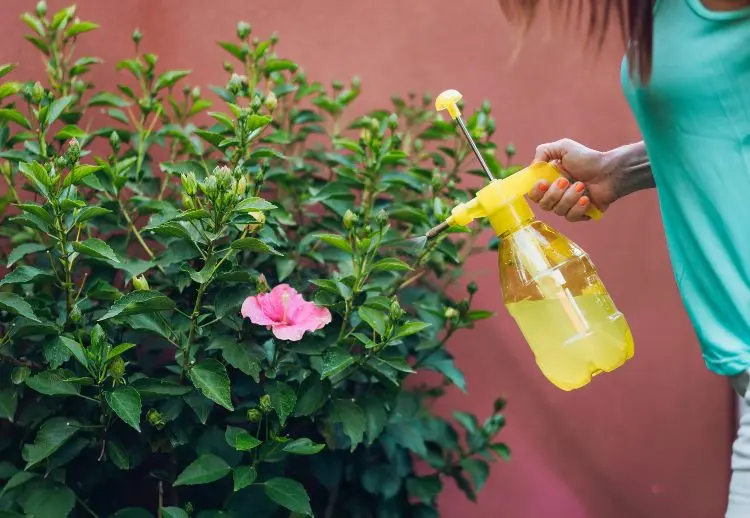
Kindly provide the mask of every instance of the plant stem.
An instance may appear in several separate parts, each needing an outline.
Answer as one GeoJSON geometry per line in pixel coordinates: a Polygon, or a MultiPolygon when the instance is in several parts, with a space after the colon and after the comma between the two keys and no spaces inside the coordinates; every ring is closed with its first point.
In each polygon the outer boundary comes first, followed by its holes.
{"type": "Polygon", "coordinates": [[[99,518],[99,517],[76,493],[75,497],[77,502],[83,507],[85,511],[94,518],[99,518]]]}
{"type": "MultiPolygon", "coordinates": [[[[136,239],[152,261],[155,260],[155,255],[143,238],[140,232],[136,227],[128,213],[127,209],[118,195],[118,204],[122,214],[126,221],[130,230],[136,238],[136,239]]],[[[160,264],[156,264],[156,268],[163,274],[166,274],[160,264]]]]}

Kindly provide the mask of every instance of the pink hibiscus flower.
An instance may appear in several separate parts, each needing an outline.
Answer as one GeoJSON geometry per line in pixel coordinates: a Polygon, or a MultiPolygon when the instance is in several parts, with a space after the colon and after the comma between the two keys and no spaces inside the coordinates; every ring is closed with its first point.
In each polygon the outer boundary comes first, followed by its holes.
{"type": "Polygon", "coordinates": [[[241,309],[242,317],[249,318],[252,323],[269,327],[276,338],[284,340],[300,341],[306,331],[314,331],[322,328],[333,320],[330,311],[326,308],[316,306],[314,303],[306,301],[295,289],[286,284],[280,284],[273,288],[270,292],[249,297],[244,302],[241,309]]]}

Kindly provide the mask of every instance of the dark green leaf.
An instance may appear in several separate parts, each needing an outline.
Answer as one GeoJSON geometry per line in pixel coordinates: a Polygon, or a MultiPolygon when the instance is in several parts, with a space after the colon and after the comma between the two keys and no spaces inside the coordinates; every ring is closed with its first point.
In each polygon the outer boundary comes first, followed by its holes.
{"type": "Polygon", "coordinates": [[[230,338],[227,340],[222,340],[221,345],[222,355],[225,361],[245,374],[252,377],[255,382],[259,384],[260,369],[261,369],[259,361],[250,354],[249,347],[230,338]]]}
{"type": "Polygon", "coordinates": [[[73,242],[73,249],[83,255],[84,255],[98,259],[107,260],[117,263],[121,260],[120,259],[107,243],[98,238],[90,238],[81,242],[73,242]]]}
{"type": "Polygon", "coordinates": [[[177,396],[184,395],[191,392],[191,388],[166,379],[150,378],[140,378],[131,382],[131,386],[137,390],[140,394],[148,396],[177,396]]]}
{"type": "Polygon", "coordinates": [[[383,402],[376,397],[368,397],[363,400],[364,411],[366,418],[366,422],[367,446],[372,445],[380,435],[384,429],[388,419],[388,416],[383,402]]]}
{"type": "Polygon", "coordinates": [[[315,237],[332,246],[341,250],[349,253],[353,253],[352,247],[348,241],[344,237],[332,234],[319,234],[315,237]]]}
{"type": "Polygon", "coordinates": [[[293,71],[297,69],[297,65],[293,62],[288,60],[280,59],[271,59],[266,62],[264,67],[265,73],[269,74],[276,71],[287,70],[293,71]]]}
{"type": "Polygon", "coordinates": [[[267,253],[281,256],[282,254],[259,239],[251,237],[240,239],[233,242],[232,241],[231,248],[235,250],[250,251],[260,253],[267,253]]]}
{"type": "Polygon", "coordinates": [[[472,322],[476,321],[491,318],[496,314],[494,312],[483,310],[472,310],[467,313],[466,318],[467,321],[472,322]]]}
{"type": "Polygon", "coordinates": [[[254,466],[239,466],[233,469],[234,492],[238,491],[253,484],[257,478],[257,472],[254,466]]]}
{"type": "Polygon", "coordinates": [[[465,458],[461,460],[461,467],[467,471],[474,485],[475,492],[480,492],[489,475],[489,466],[486,462],[479,459],[471,458],[465,458]]]}
{"type": "Polygon", "coordinates": [[[88,366],[88,361],[84,352],[82,346],[79,342],[64,336],[59,336],[57,339],[57,343],[61,346],[66,348],[78,361],[82,365],[87,368],[88,366]]]}
{"type": "Polygon", "coordinates": [[[235,449],[241,451],[249,451],[259,446],[262,442],[253,436],[246,430],[238,427],[228,426],[225,433],[226,442],[235,449]]]}
{"type": "Polygon", "coordinates": [[[64,380],[58,375],[50,371],[43,371],[36,375],[28,378],[25,382],[27,386],[39,393],[50,396],[60,395],[61,396],[78,395],[80,390],[78,386],[74,384],[64,380]]]}
{"type": "Polygon", "coordinates": [[[87,104],[90,106],[104,106],[124,108],[130,105],[129,102],[112,93],[108,92],[100,92],[91,97],[87,104]]]}
{"type": "Polygon", "coordinates": [[[366,427],[366,418],[364,413],[360,407],[352,401],[344,399],[337,399],[332,401],[332,405],[331,418],[333,422],[341,423],[345,434],[348,436],[351,442],[351,451],[354,451],[357,445],[362,442],[366,427]]]}
{"type": "Polygon", "coordinates": [[[66,187],[72,185],[77,185],[81,183],[83,179],[92,174],[97,172],[102,169],[102,166],[79,164],[66,176],[63,182],[63,186],[66,187]]]}
{"type": "Polygon", "coordinates": [[[51,273],[40,270],[36,267],[24,265],[20,265],[0,280],[0,286],[8,284],[23,284],[46,279],[51,277],[51,273]]]}
{"type": "Polygon", "coordinates": [[[425,503],[432,503],[441,492],[443,487],[439,474],[421,477],[415,477],[407,479],[407,490],[409,495],[425,503]]]}
{"type": "Polygon", "coordinates": [[[66,518],[71,512],[75,504],[75,496],[72,490],[63,486],[49,484],[45,484],[33,492],[33,496],[24,501],[24,513],[28,516],[43,518],[66,518]]]}
{"type": "Polygon", "coordinates": [[[8,387],[10,388],[0,389],[0,419],[6,419],[13,423],[18,400],[15,388],[8,387]]]}
{"type": "Polygon", "coordinates": [[[175,305],[174,301],[160,293],[148,290],[130,292],[116,301],[105,315],[99,319],[100,321],[109,319],[114,317],[156,312],[174,309],[175,305]]]}
{"type": "Polygon", "coordinates": [[[288,417],[294,410],[297,400],[297,396],[293,388],[285,383],[279,381],[269,382],[266,388],[266,392],[270,397],[272,406],[278,415],[281,426],[284,426],[288,417]]]}
{"type": "MultiPolygon", "coordinates": [[[[0,493],[0,499],[5,494],[13,489],[21,486],[31,480],[35,479],[39,475],[25,471],[18,471],[8,480],[0,493]]],[[[1,512],[0,516],[2,516],[1,512]]]]}
{"type": "Polygon", "coordinates": [[[157,79],[154,87],[154,91],[159,91],[159,90],[173,86],[177,81],[186,76],[190,74],[191,70],[172,70],[164,73],[160,75],[157,79]]]}
{"type": "Polygon", "coordinates": [[[51,455],[67,442],[79,430],[79,423],[73,419],[62,417],[53,417],[44,422],[37,433],[34,443],[24,445],[22,452],[23,459],[27,462],[26,469],[30,468],[45,459],[51,455]]]}
{"type": "Polygon", "coordinates": [[[105,393],[105,398],[109,406],[115,413],[122,420],[140,433],[141,398],[138,391],[131,387],[123,387],[105,393]]]}
{"type": "Polygon", "coordinates": [[[276,205],[269,202],[262,198],[256,197],[250,197],[241,201],[235,208],[235,212],[260,211],[276,209],[276,205]]]}
{"type": "Polygon", "coordinates": [[[384,312],[367,306],[359,307],[358,313],[360,317],[365,322],[380,335],[385,334],[387,316],[384,312]]]}
{"type": "Polygon", "coordinates": [[[229,53],[240,61],[244,62],[246,56],[248,51],[237,45],[232,43],[226,42],[219,42],[218,44],[229,53]]]}
{"type": "Polygon", "coordinates": [[[60,366],[71,358],[71,351],[59,340],[48,340],[43,343],[43,355],[48,365],[53,369],[58,369],[60,366]]]}
{"type": "Polygon", "coordinates": [[[11,313],[19,315],[35,322],[42,323],[35,314],[30,304],[16,294],[8,292],[0,292],[0,308],[11,313]]]}
{"type": "Polygon", "coordinates": [[[329,377],[334,376],[342,372],[354,363],[354,358],[344,349],[336,348],[325,351],[323,355],[323,364],[321,372],[321,379],[325,379],[329,377]]]}
{"type": "Polygon", "coordinates": [[[112,440],[107,441],[106,449],[109,460],[111,460],[113,464],[122,470],[129,470],[131,467],[131,460],[128,453],[120,444],[112,440]]]}
{"type": "Polygon", "coordinates": [[[175,486],[190,485],[198,485],[210,483],[219,480],[228,474],[231,470],[229,466],[223,459],[212,454],[204,454],[197,459],[183,470],[177,478],[173,485],[175,486]]]}
{"type": "Polygon", "coordinates": [[[288,478],[276,477],[267,481],[264,486],[266,495],[274,502],[291,511],[311,516],[312,514],[309,497],[304,487],[298,482],[288,478]]]}
{"type": "Polygon", "coordinates": [[[384,258],[375,263],[372,267],[372,272],[383,271],[407,271],[413,269],[408,265],[399,259],[395,258],[384,258]]]}
{"type": "Polygon", "coordinates": [[[108,209],[102,207],[94,206],[88,206],[78,210],[74,216],[72,225],[74,226],[85,222],[97,217],[112,213],[112,211],[108,209]]]}
{"type": "Polygon", "coordinates": [[[52,125],[60,116],[63,112],[75,99],[75,97],[71,95],[60,98],[54,101],[50,104],[44,121],[47,126],[52,125]]]}
{"type": "Polygon", "coordinates": [[[319,444],[315,443],[308,438],[300,438],[286,444],[283,449],[285,452],[300,455],[310,455],[317,454],[325,448],[325,444],[319,444]]]}
{"type": "Polygon", "coordinates": [[[294,415],[298,417],[312,415],[320,409],[326,401],[328,397],[328,391],[325,384],[314,374],[307,377],[302,384],[299,391],[299,397],[295,409],[294,415]]]}
{"type": "Polygon", "coordinates": [[[161,518],[189,518],[189,516],[185,510],[181,508],[177,507],[161,507],[161,518]]]}
{"type": "Polygon", "coordinates": [[[200,362],[192,367],[189,372],[189,376],[195,387],[199,389],[207,398],[217,403],[230,411],[233,409],[230,392],[230,381],[224,365],[214,359],[209,358],[200,362]]]}
{"type": "Polygon", "coordinates": [[[394,339],[402,338],[408,336],[418,333],[427,328],[431,326],[431,324],[426,322],[408,322],[403,325],[399,327],[394,336],[394,339]]]}
{"type": "Polygon", "coordinates": [[[69,38],[74,37],[82,33],[91,31],[96,29],[100,26],[95,23],[87,21],[83,21],[71,24],[65,31],[65,36],[69,38]]]}
{"type": "Polygon", "coordinates": [[[497,444],[492,444],[488,447],[502,459],[507,461],[510,460],[511,454],[509,447],[503,443],[495,443],[497,444]]]}
{"type": "Polygon", "coordinates": [[[27,243],[16,246],[9,254],[7,266],[9,268],[25,256],[46,250],[48,245],[36,243],[27,243]]]}

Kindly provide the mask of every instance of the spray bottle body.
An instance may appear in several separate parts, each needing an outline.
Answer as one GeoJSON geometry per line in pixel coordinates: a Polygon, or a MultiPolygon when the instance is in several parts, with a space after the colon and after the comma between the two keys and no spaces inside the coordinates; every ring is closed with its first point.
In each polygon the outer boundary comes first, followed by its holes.
{"type": "Polygon", "coordinates": [[[615,306],[588,255],[579,247],[557,231],[535,219],[529,210],[527,216],[509,229],[506,224],[500,234],[499,273],[504,303],[517,324],[530,347],[542,372],[548,380],[561,389],[569,391],[585,386],[599,373],[613,371],[633,356],[634,346],[632,334],[624,316],[615,306]]]}

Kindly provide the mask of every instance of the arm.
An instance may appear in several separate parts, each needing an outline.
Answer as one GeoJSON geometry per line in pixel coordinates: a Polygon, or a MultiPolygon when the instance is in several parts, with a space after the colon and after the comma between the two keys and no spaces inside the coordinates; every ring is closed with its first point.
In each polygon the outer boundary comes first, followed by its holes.
{"type": "Polygon", "coordinates": [[[642,141],[637,143],[627,145],[616,148],[603,154],[603,167],[605,172],[609,176],[614,193],[617,198],[621,198],[636,191],[655,187],[650,161],[647,155],[645,145],[642,141]]]}

